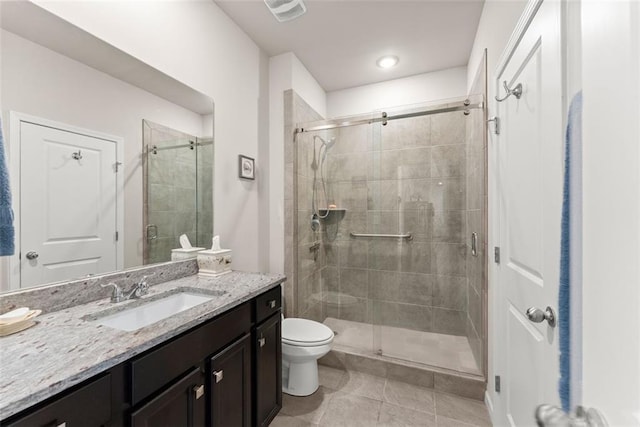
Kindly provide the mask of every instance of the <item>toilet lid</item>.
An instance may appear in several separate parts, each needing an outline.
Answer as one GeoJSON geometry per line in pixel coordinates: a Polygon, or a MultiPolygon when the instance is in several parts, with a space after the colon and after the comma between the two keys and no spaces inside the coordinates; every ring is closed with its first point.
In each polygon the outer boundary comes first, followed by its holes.
{"type": "Polygon", "coordinates": [[[333,339],[333,331],[328,327],[321,323],[306,319],[298,318],[285,318],[282,323],[282,339],[286,341],[304,343],[318,343],[333,339]]]}

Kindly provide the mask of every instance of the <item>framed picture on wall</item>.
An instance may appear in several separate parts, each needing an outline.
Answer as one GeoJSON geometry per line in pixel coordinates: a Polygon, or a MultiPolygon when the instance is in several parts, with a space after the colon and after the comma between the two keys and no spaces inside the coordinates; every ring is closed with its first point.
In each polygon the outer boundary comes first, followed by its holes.
{"type": "Polygon", "coordinates": [[[243,179],[254,180],[255,178],[255,160],[247,156],[239,155],[239,177],[243,179]]]}

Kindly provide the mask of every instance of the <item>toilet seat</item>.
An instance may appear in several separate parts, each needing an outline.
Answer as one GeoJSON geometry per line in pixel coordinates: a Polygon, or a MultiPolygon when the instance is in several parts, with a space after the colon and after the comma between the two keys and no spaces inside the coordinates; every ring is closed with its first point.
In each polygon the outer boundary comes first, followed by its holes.
{"type": "Polygon", "coordinates": [[[282,325],[282,342],[294,346],[307,347],[324,345],[332,342],[334,335],[333,331],[323,324],[311,320],[299,318],[288,318],[283,320],[282,325]]]}

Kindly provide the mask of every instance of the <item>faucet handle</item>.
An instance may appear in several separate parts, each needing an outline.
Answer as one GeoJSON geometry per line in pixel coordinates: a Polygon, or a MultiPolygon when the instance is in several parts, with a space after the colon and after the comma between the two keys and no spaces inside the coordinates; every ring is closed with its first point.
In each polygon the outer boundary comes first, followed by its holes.
{"type": "Polygon", "coordinates": [[[120,287],[116,284],[112,282],[110,282],[106,284],[101,284],[99,285],[103,288],[111,286],[113,287],[113,290],[111,298],[111,302],[116,303],[121,301],[123,297],[122,291],[120,287]]]}
{"type": "Polygon", "coordinates": [[[149,290],[149,286],[147,282],[147,275],[144,275],[142,278],[136,285],[135,296],[140,297],[141,295],[145,295],[147,294],[149,290]]]}

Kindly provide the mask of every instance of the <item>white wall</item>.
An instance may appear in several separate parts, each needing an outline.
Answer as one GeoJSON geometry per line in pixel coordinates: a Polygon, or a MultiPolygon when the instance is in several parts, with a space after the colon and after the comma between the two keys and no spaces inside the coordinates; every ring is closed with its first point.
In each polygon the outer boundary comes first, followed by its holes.
{"type": "Polygon", "coordinates": [[[15,111],[124,138],[124,170],[125,194],[124,243],[124,267],[142,265],[143,206],[142,153],[142,119],[147,119],[196,136],[211,135],[211,127],[203,134],[204,117],[57,53],[6,31],[0,30],[1,35],[2,67],[0,90],[2,101],[2,114],[6,139],[10,138],[9,111],[15,111]]]}
{"type": "MultiPolygon", "coordinates": [[[[523,0],[506,1],[492,0],[486,0],[484,5],[483,10],[470,56],[468,66],[467,87],[470,89],[486,48],[487,54],[488,99],[487,101],[488,116],[492,116],[495,104],[492,100],[495,95],[494,75],[496,66],[527,3],[523,0]]],[[[497,302],[494,281],[495,273],[493,263],[489,263],[488,274],[488,374],[487,397],[487,403],[491,413],[499,395],[495,393],[493,380],[496,370],[496,360],[499,355],[499,348],[496,344],[497,337],[493,331],[501,330],[496,325],[497,319],[494,315],[497,302]]],[[[492,129],[494,125],[490,125],[488,134],[489,172],[490,177],[489,186],[489,213],[488,248],[495,246],[497,225],[496,217],[493,215],[491,207],[496,206],[492,189],[491,172],[495,167],[492,159],[495,155],[492,151],[494,144],[492,129]]]]}
{"type": "Polygon", "coordinates": [[[215,166],[214,179],[215,233],[220,234],[223,246],[234,250],[234,269],[259,271],[261,252],[256,242],[259,235],[258,218],[261,211],[257,182],[239,180],[237,170],[237,155],[243,154],[256,158],[256,164],[260,167],[258,155],[260,138],[259,131],[266,132],[264,128],[259,129],[260,115],[259,101],[262,94],[260,86],[265,82],[261,75],[266,69],[260,66],[261,52],[257,45],[225,14],[210,0],[151,2],[120,1],[116,2],[79,2],[34,0],[35,4],[174,78],[213,98],[215,102],[215,166]]]}
{"type": "Polygon", "coordinates": [[[326,96],[324,91],[314,78],[294,54],[290,52],[269,58],[269,65],[269,123],[269,213],[269,264],[271,272],[284,272],[284,202],[285,160],[284,109],[284,91],[293,89],[313,108],[322,115],[326,117],[326,96]]]}
{"type": "Polygon", "coordinates": [[[487,65],[489,81],[489,98],[491,99],[495,93],[495,89],[492,80],[497,63],[510,37],[513,30],[527,3],[527,0],[512,0],[508,1],[500,0],[485,0],[482,13],[474,42],[468,63],[467,88],[471,88],[477,69],[481,62],[484,49],[487,48],[487,65]]]}
{"type": "Polygon", "coordinates": [[[465,96],[467,92],[466,87],[467,67],[457,67],[450,69],[422,74],[414,76],[330,92],[327,95],[327,115],[331,118],[367,113],[384,108],[397,107],[465,96]]]}
{"type": "Polygon", "coordinates": [[[640,252],[640,114],[640,3],[631,1],[610,2],[582,1],[582,73],[584,104],[583,111],[583,398],[583,405],[601,410],[610,426],[640,426],[640,252]]]}

